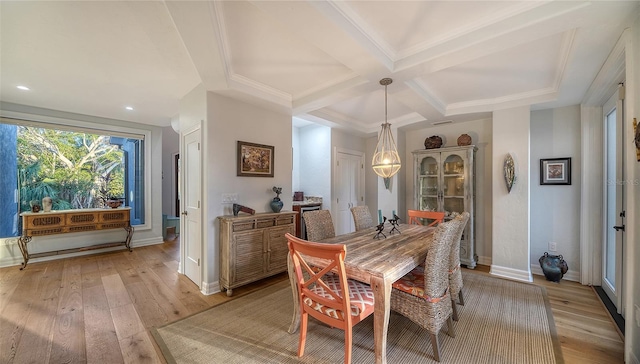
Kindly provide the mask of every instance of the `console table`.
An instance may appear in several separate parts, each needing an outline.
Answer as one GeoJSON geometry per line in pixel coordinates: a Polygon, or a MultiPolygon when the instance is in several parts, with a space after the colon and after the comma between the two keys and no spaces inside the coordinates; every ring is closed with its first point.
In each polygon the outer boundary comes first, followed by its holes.
{"type": "Polygon", "coordinates": [[[23,256],[23,262],[20,270],[24,269],[31,258],[55,255],[65,253],[110,247],[124,244],[128,250],[132,251],[130,244],[134,229],[130,224],[130,207],[110,209],[88,209],[60,210],[48,212],[27,212],[21,213],[23,228],[22,234],[17,243],[23,256]],[[28,250],[28,244],[34,236],[42,236],[58,234],[104,230],[122,228],[127,232],[125,242],[108,243],[77,248],[43,252],[34,254],[30,254],[28,250]]]}

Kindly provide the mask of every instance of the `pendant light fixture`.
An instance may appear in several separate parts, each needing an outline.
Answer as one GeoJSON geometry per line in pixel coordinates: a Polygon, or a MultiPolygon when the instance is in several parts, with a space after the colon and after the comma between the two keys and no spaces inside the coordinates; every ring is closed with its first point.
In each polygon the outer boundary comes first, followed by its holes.
{"type": "Polygon", "coordinates": [[[385,86],[385,121],[382,125],[382,129],[379,135],[372,162],[372,168],[377,175],[386,179],[390,178],[398,172],[401,167],[401,163],[400,159],[390,126],[387,120],[387,86],[392,83],[392,79],[388,78],[384,78],[379,81],[381,85],[385,86]]]}

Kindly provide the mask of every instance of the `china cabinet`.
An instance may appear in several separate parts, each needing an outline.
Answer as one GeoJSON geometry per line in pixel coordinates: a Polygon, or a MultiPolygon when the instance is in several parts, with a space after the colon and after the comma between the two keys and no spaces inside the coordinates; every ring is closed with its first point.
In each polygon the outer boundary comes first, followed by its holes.
{"type": "Polygon", "coordinates": [[[470,268],[475,268],[477,259],[475,252],[474,213],[475,191],[475,166],[474,159],[477,148],[472,145],[466,146],[421,150],[413,151],[414,163],[414,208],[418,210],[431,211],[445,211],[445,221],[464,211],[470,212],[470,219],[461,239],[460,256],[461,263],[470,268]]]}

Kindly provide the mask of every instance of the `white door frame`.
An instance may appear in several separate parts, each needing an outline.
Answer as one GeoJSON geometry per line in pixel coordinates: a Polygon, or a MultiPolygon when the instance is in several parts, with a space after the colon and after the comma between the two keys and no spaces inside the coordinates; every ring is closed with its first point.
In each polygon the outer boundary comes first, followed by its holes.
{"type": "Polygon", "coordinates": [[[338,210],[338,205],[336,196],[339,186],[338,187],[339,182],[337,178],[337,162],[339,154],[348,154],[360,157],[363,168],[359,169],[359,182],[358,190],[361,197],[358,201],[358,205],[366,205],[365,194],[365,175],[364,170],[365,156],[365,152],[338,147],[334,147],[332,170],[332,191],[331,212],[334,226],[337,226],[338,210]]]}
{"type": "MultiPolygon", "coordinates": [[[[201,134],[201,139],[203,130],[201,122],[198,122],[196,125],[184,131],[181,130],[180,135],[180,168],[182,172],[180,177],[181,179],[180,194],[183,198],[181,200],[182,207],[180,209],[184,211],[186,207],[184,199],[185,194],[184,191],[188,177],[184,171],[184,166],[186,153],[185,149],[184,140],[185,136],[199,130],[201,134]]],[[[181,238],[180,243],[180,254],[179,273],[184,274],[186,257],[186,244],[184,239],[187,239],[186,220],[181,214],[180,223],[181,238]]],[[[202,281],[204,264],[203,263],[204,253],[201,245],[200,257],[201,261],[199,273],[200,277],[196,283],[198,288],[202,290],[202,281]]],[[[204,153],[203,152],[204,148],[201,148],[200,169],[202,173],[202,166],[204,153]]],[[[204,197],[202,193],[202,181],[200,181],[200,186],[201,190],[200,197],[202,202],[204,197]]],[[[203,204],[201,204],[200,211],[201,215],[199,220],[202,222],[202,218],[203,204]]],[[[203,237],[202,224],[201,222],[200,231],[201,229],[200,236],[203,237]]],[[[201,147],[203,142],[200,139],[201,147]]]]}
{"type": "MultiPolygon", "coordinates": [[[[580,225],[580,283],[587,285],[602,286],[602,244],[603,228],[602,224],[594,224],[593,221],[601,221],[603,206],[603,184],[602,173],[604,164],[602,149],[597,147],[602,145],[604,135],[602,123],[603,106],[617,89],[620,82],[625,79],[626,67],[625,69],[626,54],[625,49],[629,47],[630,37],[627,29],[620,38],[610,55],[588,90],[581,104],[581,194],[580,225]]],[[[628,272],[629,267],[625,261],[625,266],[628,272]]]]}
{"type": "Polygon", "coordinates": [[[602,223],[603,227],[602,238],[602,253],[603,273],[601,286],[616,307],[618,313],[624,315],[623,302],[625,291],[623,286],[625,279],[623,269],[625,264],[623,249],[625,242],[625,231],[613,231],[613,226],[626,225],[625,218],[618,215],[626,209],[625,196],[624,170],[625,166],[623,151],[625,135],[624,128],[624,106],[623,99],[625,89],[621,88],[611,96],[609,100],[603,105],[603,113],[602,117],[603,123],[603,157],[603,173],[605,189],[615,188],[615,204],[614,221],[608,221],[608,192],[603,194],[603,214],[602,223]],[[607,157],[608,126],[606,125],[609,114],[616,109],[615,130],[616,134],[614,150],[616,154],[615,176],[613,181],[608,178],[607,168],[608,164],[607,157]],[[607,255],[606,251],[610,232],[614,235],[615,251],[615,268],[614,277],[615,281],[613,285],[606,278],[607,255]]]}

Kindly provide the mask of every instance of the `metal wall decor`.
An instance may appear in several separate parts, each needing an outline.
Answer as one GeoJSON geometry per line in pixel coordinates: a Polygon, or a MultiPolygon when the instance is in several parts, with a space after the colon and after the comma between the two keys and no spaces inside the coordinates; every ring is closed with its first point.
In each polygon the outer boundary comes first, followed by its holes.
{"type": "Polygon", "coordinates": [[[638,123],[636,118],[633,119],[634,137],[634,144],[635,142],[637,161],[639,161],[640,163],[640,126],[638,123]]]}
{"type": "Polygon", "coordinates": [[[509,194],[515,182],[516,178],[516,171],[515,160],[509,152],[505,158],[503,168],[504,178],[508,192],[509,194]]]}

